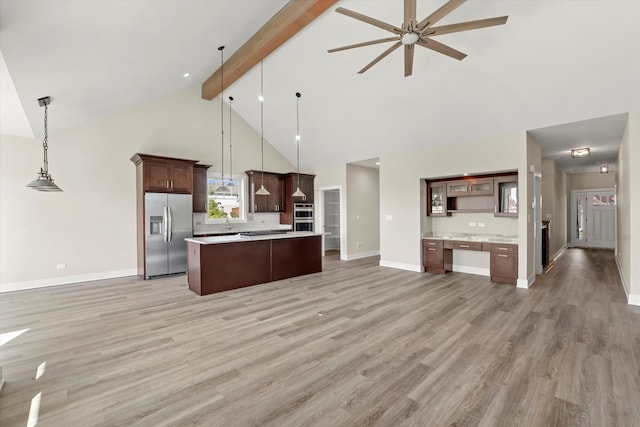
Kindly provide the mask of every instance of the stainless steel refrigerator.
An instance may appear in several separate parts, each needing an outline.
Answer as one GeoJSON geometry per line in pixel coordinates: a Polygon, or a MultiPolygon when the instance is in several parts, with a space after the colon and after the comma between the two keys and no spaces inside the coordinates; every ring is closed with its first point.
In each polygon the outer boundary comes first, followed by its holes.
{"type": "Polygon", "coordinates": [[[145,193],[145,216],[146,242],[145,246],[146,278],[170,274],[187,272],[187,246],[184,238],[192,237],[192,196],[185,194],[145,193]]]}

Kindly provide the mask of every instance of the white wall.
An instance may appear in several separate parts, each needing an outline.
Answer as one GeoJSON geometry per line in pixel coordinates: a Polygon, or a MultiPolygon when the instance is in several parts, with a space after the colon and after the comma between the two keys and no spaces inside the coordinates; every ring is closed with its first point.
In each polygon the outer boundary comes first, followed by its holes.
{"type": "Polygon", "coordinates": [[[347,249],[346,259],[352,259],[370,256],[378,255],[380,247],[379,230],[380,226],[379,191],[379,173],[378,169],[349,164],[346,167],[347,195],[347,249]]]}
{"type": "MultiPolygon", "coordinates": [[[[195,86],[189,90],[73,127],[62,131],[49,132],[49,157],[50,171],[63,193],[38,192],[25,187],[35,176],[42,164],[42,146],[40,140],[0,135],[0,291],[136,274],[135,166],[129,159],[136,152],[198,160],[213,165],[214,170],[220,167],[220,100],[205,101],[200,98],[200,86],[195,86]],[[56,269],[57,264],[65,264],[65,270],[56,269]]],[[[236,114],[233,119],[234,171],[239,172],[250,169],[260,169],[260,135],[236,114]]],[[[280,172],[294,171],[294,167],[266,142],[265,147],[265,170],[280,172]]],[[[49,109],[49,121],[54,124],[56,115],[54,102],[49,109]]]]}
{"type": "Polygon", "coordinates": [[[640,159],[640,110],[629,114],[629,118],[620,147],[618,158],[616,175],[617,185],[617,244],[616,257],[625,289],[630,304],[640,305],[640,238],[640,180],[640,168],[636,167],[640,159]]]}
{"type": "Polygon", "coordinates": [[[616,174],[612,173],[602,174],[598,172],[592,172],[588,173],[568,174],[568,193],[572,190],[581,190],[607,188],[614,188],[616,184],[616,174]]]}
{"type": "MultiPolygon", "coordinates": [[[[527,181],[523,188],[527,191],[523,196],[521,191],[519,207],[526,207],[519,212],[527,213],[526,222],[526,246],[530,254],[527,258],[527,265],[526,276],[530,286],[535,280],[535,268],[536,238],[534,230],[535,224],[534,207],[534,177],[533,173],[541,173],[542,169],[541,148],[533,136],[527,133],[526,154],[527,173],[520,177],[519,183],[522,183],[522,177],[527,181]],[[531,171],[532,167],[534,172],[531,171]]],[[[519,191],[522,189],[519,185],[519,191]]]]}
{"type": "MultiPolygon", "coordinates": [[[[425,218],[424,178],[452,176],[460,176],[465,173],[476,174],[517,170],[519,174],[519,186],[522,187],[522,180],[526,178],[526,133],[523,132],[499,136],[452,146],[442,146],[418,152],[389,154],[381,157],[380,182],[380,241],[381,265],[421,272],[421,230],[429,229],[431,225],[425,218]]],[[[526,238],[522,223],[526,224],[526,216],[522,215],[517,219],[520,250],[519,255],[519,278],[526,278],[526,267],[527,251],[523,244],[526,238]]],[[[520,191],[520,197],[526,197],[526,189],[520,191]]]]}
{"type": "Polygon", "coordinates": [[[550,245],[549,252],[551,257],[557,256],[567,243],[567,226],[568,202],[567,175],[553,160],[542,160],[542,220],[548,219],[551,220],[550,227],[550,245]]]}

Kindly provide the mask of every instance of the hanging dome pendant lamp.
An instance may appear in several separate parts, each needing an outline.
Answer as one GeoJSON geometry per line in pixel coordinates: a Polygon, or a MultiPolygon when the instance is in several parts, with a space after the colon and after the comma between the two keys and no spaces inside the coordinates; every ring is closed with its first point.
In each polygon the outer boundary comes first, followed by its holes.
{"type": "Polygon", "coordinates": [[[263,61],[261,61],[260,72],[260,97],[259,95],[260,106],[261,135],[261,186],[259,190],[255,192],[256,195],[267,196],[271,194],[264,186],[264,130],[263,107],[263,103],[264,99],[263,92],[263,61]]]}
{"type": "Polygon", "coordinates": [[[50,103],[50,97],[44,97],[37,100],[40,106],[45,108],[44,119],[44,137],[43,141],[44,157],[44,163],[43,168],[41,168],[37,178],[28,184],[26,186],[38,191],[55,192],[61,192],[62,190],[55,184],[53,179],[48,170],[48,106],[50,103]]]}
{"type": "Polygon", "coordinates": [[[220,51],[221,63],[221,84],[220,99],[221,107],[220,111],[221,123],[221,184],[215,188],[214,192],[229,192],[229,188],[225,186],[224,179],[224,132],[223,128],[224,122],[223,116],[224,98],[224,59],[223,54],[224,46],[221,46],[217,49],[220,51]]]}
{"type": "Polygon", "coordinates": [[[299,160],[300,156],[300,142],[299,117],[299,102],[301,95],[299,92],[296,92],[296,98],[297,96],[296,103],[296,133],[297,155],[297,187],[296,191],[291,195],[294,197],[300,197],[304,198],[307,196],[300,189],[300,164],[299,160]]]}

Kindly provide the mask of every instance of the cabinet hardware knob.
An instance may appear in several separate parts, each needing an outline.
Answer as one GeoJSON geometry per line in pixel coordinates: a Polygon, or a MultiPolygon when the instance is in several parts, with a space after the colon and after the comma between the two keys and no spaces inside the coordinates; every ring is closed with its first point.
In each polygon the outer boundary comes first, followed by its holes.
{"type": "Polygon", "coordinates": [[[461,245],[463,244],[459,245],[460,247],[467,248],[470,246],[468,245],[461,245]]]}
{"type": "Polygon", "coordinates": [[[432,248],[428,248],[429,251],[436,251],[436,249],[432,248]]]}
{"type": "Polygon", "coordinates": [[[506,251],[509,249],[505,247],[496,247],[497,250],[506,251]]]}
{"type": "Polygon", "coordinates": [[[508,255],[500,254],[496,254],[500,257],[506,257],[504,258],[508,257],[508,255]]]}

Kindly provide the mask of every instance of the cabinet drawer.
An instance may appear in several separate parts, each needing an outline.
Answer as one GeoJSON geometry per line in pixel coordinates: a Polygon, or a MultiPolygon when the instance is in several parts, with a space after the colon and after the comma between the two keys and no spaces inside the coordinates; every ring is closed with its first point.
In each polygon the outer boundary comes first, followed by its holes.
{"type": "Polygon", "coordinates": [[[493,243],[492,242],[490,251],[494,253],[511,254],[517,254],[518,252],[517,248],[519,248],[514,244],[509,244],[493,243]]]}
{"type": "Polygon", "coordinates": [[[452,248],[455,249],[460,250],[464,250],[481,251],[482,249],[482,243],[480,242],[455,241],[452,241],[452,248]]]}
{"type": "Polygon", "coordinates": [[[425,249],[428,248],[432,248],[443,249],[443,242],[444,241],[440,240],[423,239],[423,246],[425,249]]]}

